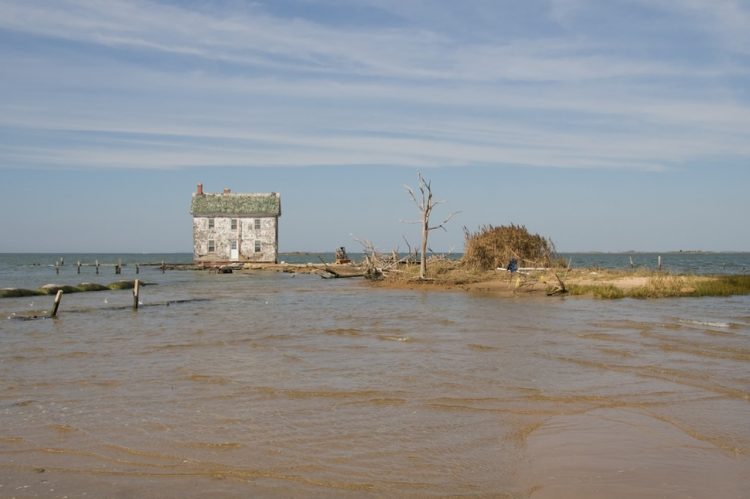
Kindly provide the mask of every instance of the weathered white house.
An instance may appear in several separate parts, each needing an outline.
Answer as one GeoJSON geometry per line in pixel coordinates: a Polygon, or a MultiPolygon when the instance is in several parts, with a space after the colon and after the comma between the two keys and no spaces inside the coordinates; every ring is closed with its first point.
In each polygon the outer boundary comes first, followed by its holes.
{"type": "Polygon", "coordinates": [[[224,189],[223,193],[203,193],[203,184],[198,184],[197,191],[192,195],[191,211],[193,223],[194,262],[212,264],[234,262],[261,262],[276,263],[278,258],[278,219],[281,214],[280,194],[276,193],[233,193],[228,189],[224,189]]]}

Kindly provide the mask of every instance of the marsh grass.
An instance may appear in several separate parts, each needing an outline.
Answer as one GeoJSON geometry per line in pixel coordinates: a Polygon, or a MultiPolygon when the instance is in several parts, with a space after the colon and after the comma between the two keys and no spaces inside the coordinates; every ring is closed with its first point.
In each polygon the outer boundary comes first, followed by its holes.
{"type": "MultiPolygon", "coordinates": [[[[92,283],[82,283],[76,286],[64,285],[55,285],[49,284],[37,289],[9,288],[0,289],[0,298],[7,298],[52,295],[56,294],[58,290],[62,290],[66,294],[82,292],[131,289],[134,288],[134,281],[128,281],[124,280],[114,282],[108,285],[104,285],[92,283]]],[[[141,283],[142,287],[148,283],[141,283]]]]}
{"type": "Polygon", "coordinates": [[[642,299],[651,298],[725,296],[750,294],[750,275],[712,276],[680,276],[665,274],[661,274],[650,277],[646,285],[628,288],[605,282],[598,284],[571,284],[568,289],[571,295],[589,295],[596,298],[607,299],[632,298],[642,299]]]}
{"type": "Polygon", "coordinates": [[[104,285],[93,283],[82,283],[77,286],[78,290],[83,292],[90,291],[102,291],[112,289],[114,289],[104,285]]]}
{"type": "Polygon", "coordinates": [[[398,286],[416,282],[429,287],[450,289],[483,282],[502,282],[508,284],[507,289],[519,291],[534,290],[559,295],[557,275],[564,281],[569,295],[578,296],[589,296],[599,299],[611,299],[632,298],[639,299],[681,297],[724,296],[750,294],[750,275],[705,276],[695,275],[678,275],[641,268],[623,270],[603,269],[584,269],[562,270],[551,269],[545,272],[534,272],[513,278],[508,274],[481,270],[474,266],[468,266],[460,261],[434,258],[429,261],[430,279],[418,280],[418,265],[406,264],[387,274],[382,284],[398,286]],[[519,279],[520,285],[510,285],[515,279],[519,279]]]}
{"type": "Polygon", "coordinates": [[[56,294],[60,289],[64,294],[75,293],[81,291],[77,286],[63,285],[53,285],[49,284],[41,287],[39,290],[41,294],[52,295],[56,294]]]}
{"type": "Polygon", "coordinates": [[[619,288],[612,284],[604,284],[582,285],[573,284],[567,287],[569,294],[576,296],[586,295],[590,295],[596,298],[607,299],[613,299],[624,298],[625,296],[623,289],[619,288]]]}
{"type": "Polygon", "coordinates": [[[34,290],[14,288],[5,288],[0,290],[0,297],[3,298],[35,296],[43,294],[40,290],[34,290]]]}
{"type": "MultiPolygon", "coordinates": [[[[112,283],[108,285],[108,289],[114,290],[133,289],[136,281],[122,280],[118,281],[112,283]]],[[[145,285],[145,283],[141,283],[141,285],[145,285]]]]}
{"type": "Polygon", "coordinates": [[[726,296],[746,294],[750,294],[750,275],[733,275],[731,276],[718,276],[711,280],[706,280],[696,284],[695,290],[692,296],[726,296]]]}

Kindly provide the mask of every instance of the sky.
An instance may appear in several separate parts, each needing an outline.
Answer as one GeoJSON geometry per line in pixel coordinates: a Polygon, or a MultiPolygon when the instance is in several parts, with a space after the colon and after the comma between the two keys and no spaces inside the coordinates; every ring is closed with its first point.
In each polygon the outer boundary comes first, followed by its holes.
{"type": "Polygon", "coordinates": [[[366,239],[385,252],[419,244],[418,212],[403,185],[416,186],[418,171],[432,181],[436,222],[457,211],[444,230],[430,233],[430,248],[442,252],[462,252],[465,228],[516,223],[552,239],[560,251],[664,251],[677,250],[750,251],[750,1],[746,0],[221,0],[0,0],[0,252],[191,252],[190,198],[200,181],[207,192],[281,192],[280,251],[331,251],[341,245],[355,252],[366,239]]]}

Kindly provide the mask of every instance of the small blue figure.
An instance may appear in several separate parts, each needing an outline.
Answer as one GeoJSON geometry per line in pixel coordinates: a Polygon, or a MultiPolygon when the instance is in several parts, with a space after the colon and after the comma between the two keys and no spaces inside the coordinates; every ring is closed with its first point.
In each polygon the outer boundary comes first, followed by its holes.
{"type": "Polygon", "coordinates": [[[516,272],[518,268],[518,264],[517,259],[513,258],[509,261],[509,262],[506,268],[506,270],[507,270],[512,273],[516,272]]]}

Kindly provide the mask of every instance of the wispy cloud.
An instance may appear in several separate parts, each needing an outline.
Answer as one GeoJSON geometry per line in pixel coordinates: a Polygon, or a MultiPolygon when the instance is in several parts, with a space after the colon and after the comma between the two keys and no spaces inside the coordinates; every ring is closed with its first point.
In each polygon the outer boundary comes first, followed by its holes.
{"type": "Polygon", "coordinates": [[[464,16],[448,5],[430,14],[421,4],[371,0],[369,8],[380,9],[399,22],[374,24],[327,22],[274,12],[258,3],[238,11],[220,7],[210,13],[199,7],[144,1],[63,0],[51,2],[0,1],[0,34],[11,40],[0,51],[5,68],[0,84],[0,133],[15,139],[0,143],[0,160],[4,166],[115,168],[173,168],[197,166],[401,165],[417,167],[498,164],[576,168],[661,169],[699,160],[750,158],[750,106],[745,90],[749,77],[740,46],[747,32],[748,9],[738,2],[656,1],[653,7],[635,0],[640,9],[659,8],[663,20],[678,20],[688,33],[699,31],[710,37],[713,57],[694,59],[678,50],[680,40],[654,39],[658,51],[627,51],[627,26],[620,26],[620,39],[609,39],[587,23],[613,18],[580,19],[591,4],[585,0],[557,0],[537,3],[544,12],[541,20],[522,12],[508,14],[492,2],[480,2],[464,16]],[[511,36],[478,19],[490,19],[517,26],[511,36]],[[697,21],[701,15],[712,19],[708,28],[697,21]],[[474,36],[460,36],[476,24],[474,36]]]}
{"type": "Polygon", "coordinates": [[[724,50],[745,54],[750,54],[750,4],[743,0],[655,0],[651,2],[641,1],[646,5],[661,7],[680,19],[693,30],[708,34],[714,42],[724,50]]]}

